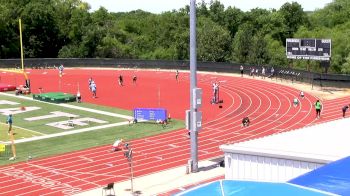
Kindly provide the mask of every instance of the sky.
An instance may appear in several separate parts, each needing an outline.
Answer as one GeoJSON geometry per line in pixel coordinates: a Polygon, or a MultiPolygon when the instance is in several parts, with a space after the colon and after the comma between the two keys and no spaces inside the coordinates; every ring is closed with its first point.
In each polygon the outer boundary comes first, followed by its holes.
{"type": "MultiPolygon", "coordinates": [[[[98,9],[102,6],[106,8],[110,12],[128,12],[134,10],[140,9],[146,11],[154,13],[161,13],[165,11],[177,10],[184,7],[190,4],[190,0],[82,0],[85,2],[89,3],[91,7],[91,11],[94,11],[98,9]]],[[[248,11],[254,8],[273,9],[271,8],[279,9],[284,3],[289,2],[298,2],[303,7],[304,11],[313,11],[317,9],[323,8],[326,4],[332,2],[332,0],[275,0],[219,0],[226,7],[230,6],[238,8],[244,11],[248,11]]],[[[203,0],[196,0],[197,4],[203,0]]],[[[210,3],[210,0],[205,0],[206,3],[210,3]]]]}

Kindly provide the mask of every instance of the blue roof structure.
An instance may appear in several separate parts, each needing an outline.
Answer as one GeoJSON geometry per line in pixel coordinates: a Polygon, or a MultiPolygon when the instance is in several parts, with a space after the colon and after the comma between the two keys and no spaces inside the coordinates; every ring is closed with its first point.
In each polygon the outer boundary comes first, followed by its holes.
{"type": "Polygon", "coordinates": [[[260,182],[246,181],[221,180],[217,181],[204,185],[198,186],[188,190],[181,193],[176,194],[175,196],[232,196],[250,196],[248,195],[257,196],[265,195],[272,196],[297,196],[295,195],[302,196],[312,196],[331,195],[324,192],[320,192],[316,190],[312,190],[289,184],[285,183],[260,182]]]}
{"type": "Polygon", "coordinates": [[[311,188],[328,192],[335,194],[342,195],[350,195],[350,157],[347,157],[333,162],[300,176],[289,181],[291,183],[302,186],[311,188]]]}

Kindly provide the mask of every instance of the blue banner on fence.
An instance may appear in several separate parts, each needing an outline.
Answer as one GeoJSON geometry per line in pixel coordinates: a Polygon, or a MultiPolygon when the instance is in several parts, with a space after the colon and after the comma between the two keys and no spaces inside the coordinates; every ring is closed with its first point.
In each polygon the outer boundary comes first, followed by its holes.
{"type": "Polygon", "coordinates": [[[167,118],[167,113],[166,109],[160,108],[135,108],[134,111],[134,119],[138,120],[136,121],[148,120],[161,121],[165,121],[167,118]]]}

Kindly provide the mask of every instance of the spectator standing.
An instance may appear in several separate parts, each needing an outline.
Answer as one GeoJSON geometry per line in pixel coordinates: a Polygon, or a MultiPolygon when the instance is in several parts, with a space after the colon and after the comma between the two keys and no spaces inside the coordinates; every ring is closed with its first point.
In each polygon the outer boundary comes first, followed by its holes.
{"type": "Polygon", "coordinates": [[[274,68],[272,66],[270,71],[271,73],[270,77],[273,77],[274,75],[274,68]]]}
{"type": "Polygon", "coordinates": [[[176,74],[175,77],[177,82],[178,82],[179,72],[180,71],[176,70],[176,74]]]}
{"type": "Polygon", "coordinates": [[[242,77],[243,77],[244,68],[242,64],[240,67],[241,78],[242,77]]]}
{"type": "Polygon", "coordinates": [[[262,71],[261,72],[263,80],[264,78],[265,80],[265,69],[266,68],[262,67],[262,71]]]}
{"type": "Polygon", "coordinates": [[[254,79],[254,77],[255,69],[253,68],[252,67],[250,74],[254,79]]]}

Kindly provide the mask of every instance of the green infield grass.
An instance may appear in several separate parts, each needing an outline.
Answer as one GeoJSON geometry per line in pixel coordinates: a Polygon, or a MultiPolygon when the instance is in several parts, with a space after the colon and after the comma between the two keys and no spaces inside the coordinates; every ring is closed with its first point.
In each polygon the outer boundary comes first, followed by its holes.
{"type": "MultiPolygon", "coordinates": [[[[13,125],[24,128],[29,130],[33,130],[40,133],[47,134],[57,133],[65,131],[45,124],[69,120],[69,117],[59,117],[33,121],[29,121],[25,120],[25,118],[41,116],[50,114],[50,112],[59,111],[72,114],[77,115],[81,118],[87,117],[102,120],[107,122],[110,124],[119,122],[126,121],[126,119],[119,118],[112,116],[105,115],[92,112],[75,109],[60,106],[59,104],[52,104],[44,102],[30,100],[20,99],[20,97],[11,97],[5,96],[0,94],[0,100],[4,100],[18,103],[20,104],[16,105],[0,104],[0,109],[11,108],[18,108],[22,107],[26,108],[33,107],[39,107],[40,109],[13,115],[13,125]]],[[[76,129],[91,127],[101,125],[97,123],[92,122],[88,125],[83,127],[79,126],[76,126],[68,130],[70,131],[76,129]]],[[[121,111],[113,108],[108,110],[104,107],[100,107],[101,109],[94,107],[96,109],[115,113],[119,113],[121,111]]],[[[6,122],[6,115],[0,115],[3,116],[1,122],[6,122]]],[[[81,104],[80,107],[86,107],[87,104],[81,104]]]]}
{"type": "MultiPolygon", "coordinates": [[[[12,127],[12,130],[14,134],[15,139],[20,139],[29,138],[37,136],[43,135],[43,134],[29,130],[18,127],[12,127]]],[[[0,123],[0,141],[9,141],[10,137],[8,134],[8,125],[4,123],[0,123]]]]}
{"type": "MultiPolygon", "coordinates": [[[[132,124],[99,129],[86,132],[79,133],[32,141],[20,143],[16,143],[17,159],[14,161],[7,161],[11,153],[5,153],[6,156],[0,156],[0,165],[5,165],[17,162],[26,161],[29,156],[35,159],[46,157],[103,145],[111,145],[118,138],[122,138],[128,141],[134,139],[141,138],[183,128],[185,122],[174,119],[172,119],[170,123],[164,127],[162,125],[150,122],[132,124]]],[[[0,110],[6,108],[23,107],[39,107],[43,109],[13,115],[13,119],[14,131],[16,140],[26,137],[31,137],[43,134],[47,135],[49,134],[62,132],[62,130],[44,124],[53,122],[53,119],[48,119],[31,122],[26,121],[24,118],[46,115],[51,111],[60,111],[79,115],[79,117],[91,117],[107,121],[109,124],[128,121],[126,119],[85,111],[63,107],[59,104],[50,104],[43,102],[28,100],[24,100],[17,97],[10,97],[0,93],[0,100],[4,100],[21,103],[17,105],[8,105],[0,104],[0,110]]],[[[124,115],[132,115],[132,112],[115,108],[101,106],[85,103],[69,103],[71,105],[124,115]]],[[[1,141],[8,141],[8,137],[7,133],[8,127],[5,123],[6,119],[6,115],[0,115],[2,124],[1,130],[1,141]]],[[[82,128],[99,126],[95,123],[92,123],[82,128]]],[[[55,118],[55,120],[67,120],[67,118],[55,118]]],[[[9,144],[6,149],[10,152],[9,144]]],[[[75,127],[71,130],[79,129],[79,127],[75,127]]]]}

